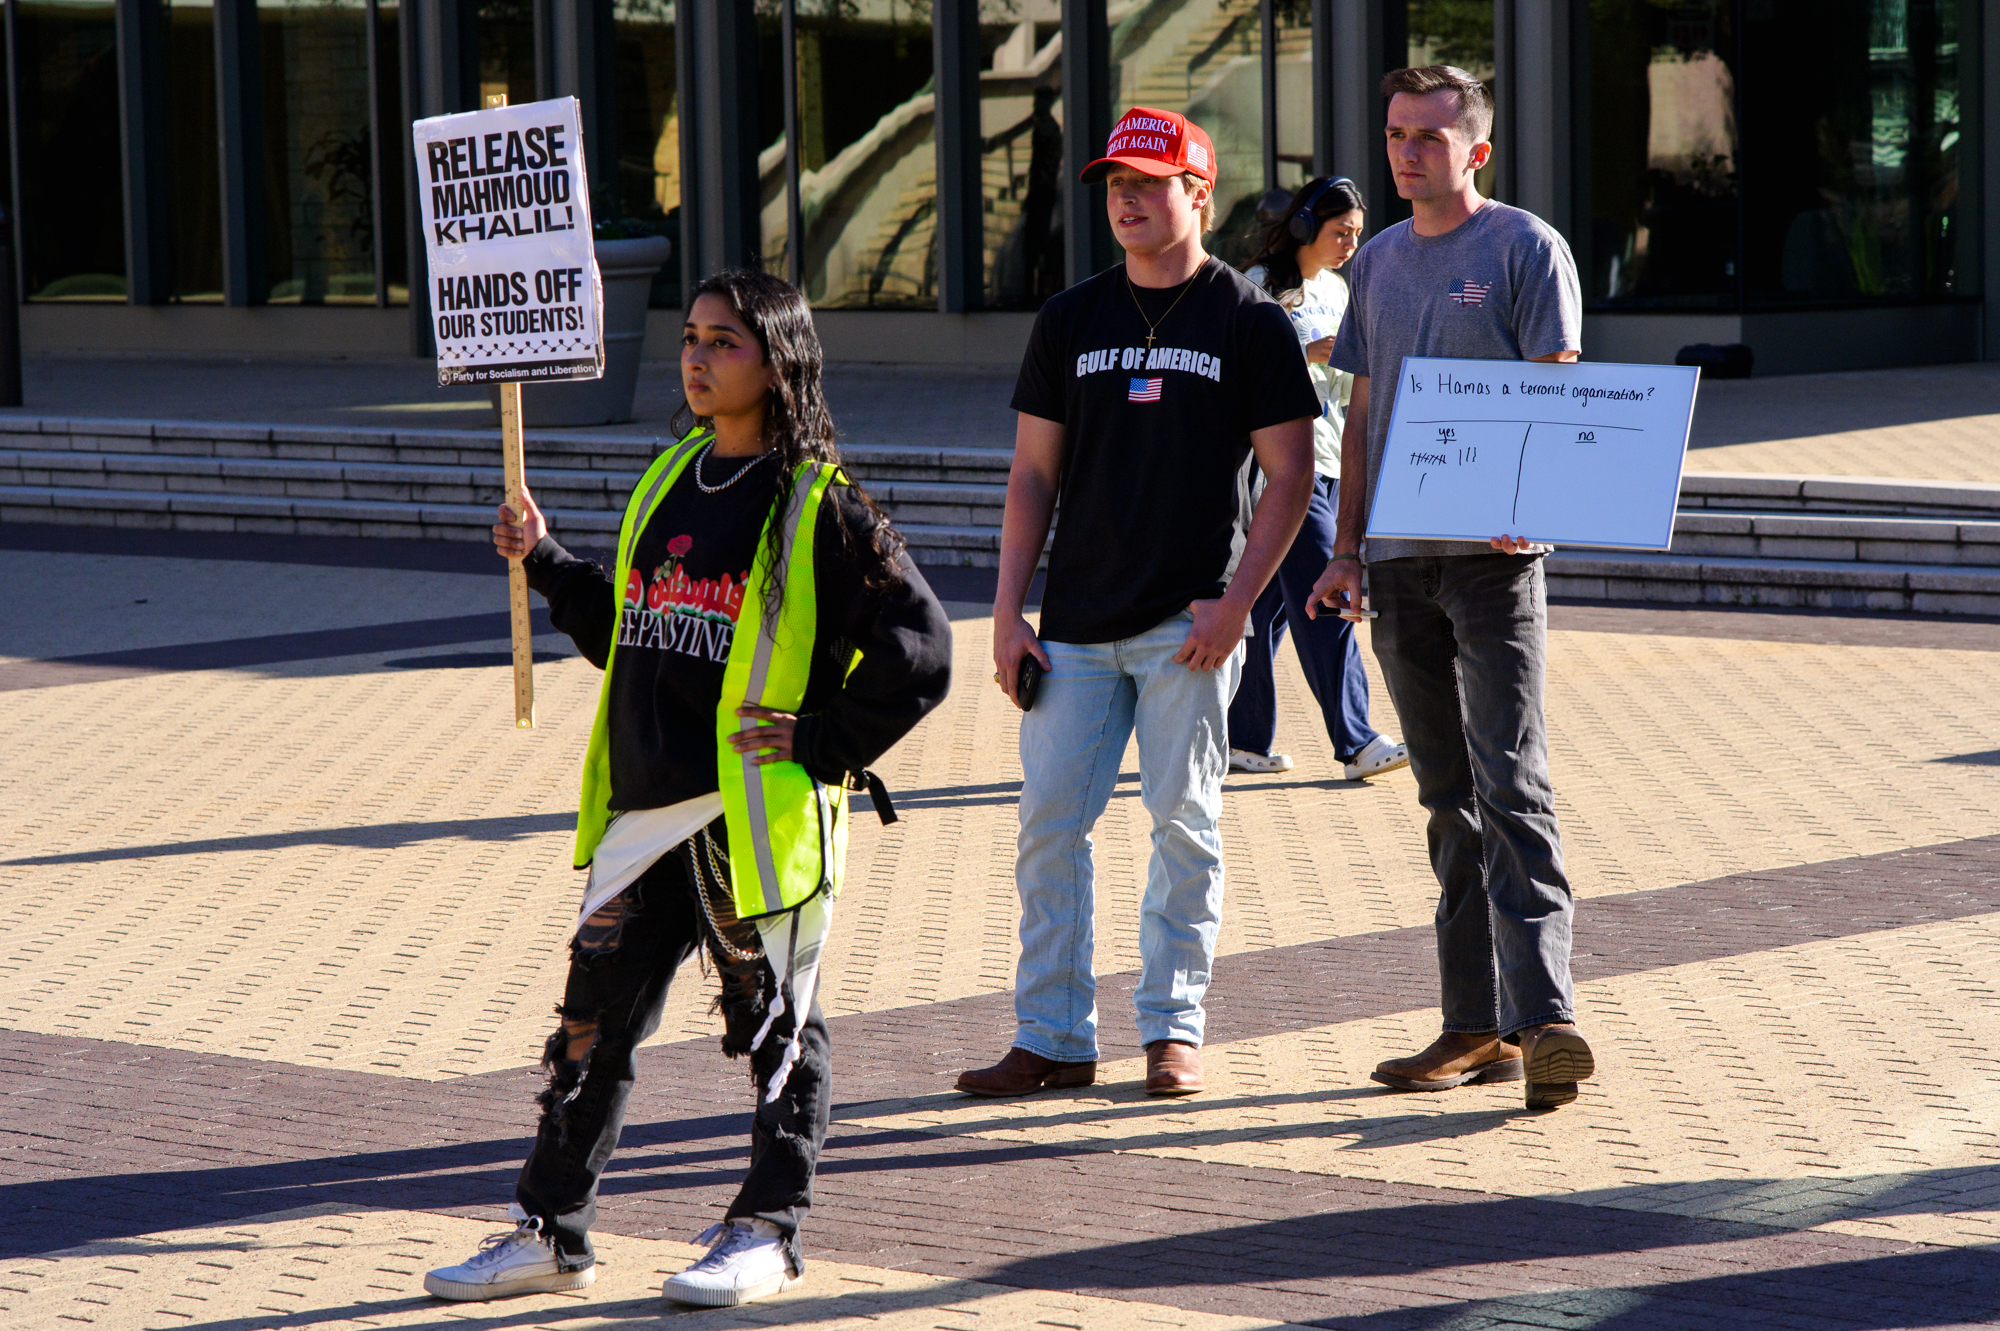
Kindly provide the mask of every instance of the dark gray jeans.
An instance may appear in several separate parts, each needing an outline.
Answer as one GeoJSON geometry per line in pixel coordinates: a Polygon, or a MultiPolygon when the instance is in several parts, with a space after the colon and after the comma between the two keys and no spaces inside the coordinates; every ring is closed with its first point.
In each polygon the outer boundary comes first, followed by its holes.
{"type": "Polygon", "coordinates": [[[1373,646],[1403,729],[1421,804],[1429,811],[1428,846],[1441,893],[1436,918],[1443,1026],[1446,1031],[1513,1034],[1530,1025],[1574,1019],[1570,967],[1573,902],[1564,868],[1549,773],[1543,702],[1546,661],[1546,594],[1541,559],[1497,554],[1391,559],[1367,566],[1374,610],[1373,646]]]}

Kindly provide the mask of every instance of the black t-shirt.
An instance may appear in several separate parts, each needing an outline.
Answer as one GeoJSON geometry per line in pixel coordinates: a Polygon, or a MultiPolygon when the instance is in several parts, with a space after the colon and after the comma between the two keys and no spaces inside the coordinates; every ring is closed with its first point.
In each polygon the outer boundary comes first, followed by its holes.
{"type": "MultiPolygon", "coordinates": [[[[700,490],[691,467],[661,500],[636,543],[628,578],[619,600],[616,632],[617,666],[611,681],[611,707],[627,723],[612,730],[609,755],[614,808],[660,807],[718,788],[715,743],[687,743],[689,736],[713,736],[717,704],[735,628],[772,500],[774,457],[767,453],[738,481],[711,495],[700,490]]],[[[726,480],[746,465],[741,459],[705,458],[704,478],[711,484],[726,480]]]]}
{"type": "Polygon", "coordinates": [[[1298,340],[1284,309],[1240,274],[1211,256],[1188,284],[1167,289],[1131,287],[1122,265],[1059,293],[1042,306],[1010,405],[1016,410],[1066,426],[1057,522],[1040,622],[1040,637],[1067,643],[1102,643],[1133,637],[1167,620],[1194,600],[1219,596],[1234,570],[1249,518],[1244,472],[1252,430],[1321,414],[1298,340]],[[1148,320],[1157,338],[1148,351],[1148,320]]]}

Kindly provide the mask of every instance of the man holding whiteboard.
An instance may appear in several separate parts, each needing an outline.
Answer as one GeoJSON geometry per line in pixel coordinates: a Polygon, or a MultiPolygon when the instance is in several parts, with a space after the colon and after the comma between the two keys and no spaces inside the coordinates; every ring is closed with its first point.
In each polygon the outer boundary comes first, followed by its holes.
{"type": "Polygon", "coordinates": [[[1574,362],[1580,353],[1581,297],[1573,259],[1561,235],[1535,216],[1479,196],[1473,175],[1491,156],[1492,99],[1480,81],[1453,66],[1396,70],[1385,78],[1387,155],[1399,195],[1411,202],[1413,217],[1379,233],[1353,260],[1350,309],[1337,337],[1330,366],[1356,375],[1342,439],[1342,485],[1334,556],[1315,588],[1314,603],[1360,620],[1365,559],[1376,619],[1372,642],[1404,730],[1441,894],[1436,918],[1443,1030],[1428,1049],[1378,1065],[1373,1080],[1403,1090],[1435,1091],[1475,1082],[1525,1080],[1527,1107],[1544,1110],[1570,1102],[1595,1068],[1590,1048],[1575,1027],[1570,967],[1572,907],[1549,776],[1543,701],[1547,631],[1543,547],[1504,533],[1485,543],[1378,539],[1363,542],[1405,356],[1574,362]]]}

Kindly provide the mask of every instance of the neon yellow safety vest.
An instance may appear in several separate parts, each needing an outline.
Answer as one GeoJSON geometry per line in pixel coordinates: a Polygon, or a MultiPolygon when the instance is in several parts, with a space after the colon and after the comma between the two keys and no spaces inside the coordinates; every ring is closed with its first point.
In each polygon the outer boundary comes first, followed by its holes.
{"type": "MultiPolygon", "coordinates": [[[[759,765],[727,744],[725,737],[758,725],[735,714],[744,701],[795,714],[804,700],[816,637],[814,536],[820,504],[839,470],[831,463],[805,462],[795,472],[792,521],[782,540],[786,575],[778,605],[766,605],[764,590],[770,559],[768,529],[762,534],[727,659],[716,715],[716,742],[734,896],[738,918],[750,919],[792,909],[822,891],[838,895],[847,839],[845,789],[816,782],[797,761],[759,765]]],[[[609,711],[618,632],[636,542],[660,502],[712,434],[697,429],[653,462],[634,491],[621,525],[613,585],[619,606],[582,774],[574,864],[587,867],[610,821],[609,711]]]]}

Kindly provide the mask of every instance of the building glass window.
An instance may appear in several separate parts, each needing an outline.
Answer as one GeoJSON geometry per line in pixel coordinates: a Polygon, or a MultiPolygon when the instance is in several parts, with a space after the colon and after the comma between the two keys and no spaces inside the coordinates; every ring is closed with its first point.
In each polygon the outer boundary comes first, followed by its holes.
{"type": "Polygon", "coordinates": [[[1743,231],[1749,305],[1845,304],[1944,298],[1977,294],[1977,275],[1960,262],[1958,241],[1975,215],[1959,188],[1960,88],[1969,83],[1971,51],[1959,42],[1959,4],[1946,0],[1751,0],[1745,12],[1743,231]]]}
{"type": "Polygon", "coordinates": [[[120,131],[114,9],[107,3],[41,0],[15,8],[16,76],[20,113],[20,174],[27,207],[22,211],[24,294],[36,300],[122,301],[126,295],[120,131]]]}
{"type": "Polygon", "coordinates": [[[1248,260],[1261,233],[1255,210],[1265,190],[1262,93],[1261,14],[1258,0],[1143,0],[1110,13],[1112,123],[1135,105],[1180,112],[1210,135],[1216,154],[1215,229],[1204,242],[1211,253],[1235,265],[1248,260]]]}
{"type": "Polygon", "coordinates": [[[665,236],[674,243],[674,254],[655,279],[649,304],[656,309],[681,307],[680,223],[681,181],[674,10],[672,0],[615,0],[614,15],[618,160],[614,190],[615,215],[634,234],[648,232],[665,236]]]}
{"type": "Polygon", "coordinates": [[[782,277],[788,276],[788,235],[786,143],[784,117],[784,64],[782,38],[782,8],[789,3],[818,7],[823,3],[838,6],[837,0],[762,0],[757,11],[759,50],[756,141],[760,148],[757,160],[761,237],[760,257],[767,272],[782,277]]]}
{"type": "Polygon", "coordinates": [[[1064,286],[1065,254],[1059,207],[1063,191],[1062,70],[1059,0],[981,0],[981,113],[985,304],[994,309],[1033,310],[1064,286]]]}
{"type": "Polygon", "coordinates": [[[1585,300],[1599,307],[1674,309],[1733,308],[1737,302],[1739,201],[1738,52],[1735,0],[1709,0],[1673,5],[1594,0],[1589,19],[1589,219],[1585,300]]]}
{"type": "Polygon", "coordinates": [[[168,187],[172,262],[171,297],[176,302],[219,303],[223,298],[221,234],[221,191],[218,143],[213,10],[208,0],[168,0],[167,92],[171,172],[168,187]]]}
{"type": "MultiPolygon", "coordinates": [[[[817,307],[859,309],[934,309],[936,304],[936,158],[933,127],[932,38],[929,0],[798,0],[795,22],[803,285],[809,300],[817,307]]],[[[782,273],[788,244],[782,127],[761,163],[766,263],[782,273]]]]}
{"type": "Polygon", "coordinates": [[[387,304],[408,304],[408,263],[405,218],[407,155],[411,149],[402,103],[400,25],[402,16],[398,0],[377,0],[376,60],[378,137],[373,146],[378,157],[376,178],[381,191],[380,226],[376,239],[382,296],[387,304]]]}
{"type": "Polygon", "coordinates": [[[365,0],[258,0],[270,302],[276,304],[371,304],[375,301],[373,176],[368,79],[367,14],[365,0]]]}
{"type": "Polygon", "coordinates": [[[536,101],[533,0],[480,0],[477,13],[480,95],[481,107],[487,98],[504,93],[512,104],[536,101]]]}
{"type": "Polygon", "coordinates": [[[1313,100],[1310,0],[1270,0],[1274,13],[1276,40],[1272,66],[1276,83],[1277,141],[1275,155],[1277,171],[1274,187],[1292,192],[1314,175],[1313,100]]]}
{"type": "Polygon", "coordinates": [[[1978,276],[1960,259],[1960,240],[1977,228],[1976,200],[1959,185],[1960,92],[1974,77],[1971,46],[1958,40],[1967,0],[1719,0],[1668,5],[1593,0],[1585,65],[1589,84],[1587,298],[1597,308],[1735,309],[1848,305],[1976,296],[1978,276]]]}
{"type": "MultiPolygon", "coordinates": [[[[1491,0],[1408,0],[1405,11],[1406,39],[1405,62],[1409,68],[1441,64],[1461,68],[1486,84],[1489,93],[1494,92],[1495,72],[1494,6],[1491,0]]],[[[1475,174],[1475,186],[1484,197],[1493,197],[1498,165],[1489,158],[1488,165],[1475,174]]],[[[1410,215],[1408,205],[1397,199],[1368,201],[1382,210],[1381,223],[1410,215]]]]}
{"type": "Polygon", "coordinates": [[[1411,67],[1443,64],[1458,67],[1489,83],[1493,79],[1495,59],[1492,0],[1408,0],[1405,8],[1406,64],[1411,67]]]}

